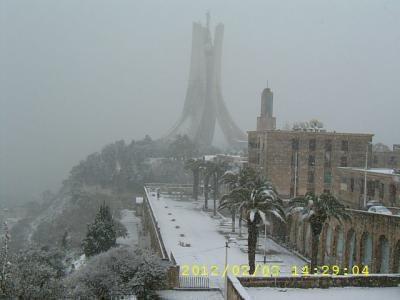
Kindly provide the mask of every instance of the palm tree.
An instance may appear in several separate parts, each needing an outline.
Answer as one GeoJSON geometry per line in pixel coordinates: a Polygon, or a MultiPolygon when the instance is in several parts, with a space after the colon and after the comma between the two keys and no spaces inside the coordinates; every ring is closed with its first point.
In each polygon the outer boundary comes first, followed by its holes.
{"type": "Polygon", "coordinates": [[[199,159],[190,159],[185,162],[185,169],[191,171],[193,175],[193,198],[196,200],[198,200],[199,187],[200,181],[200,170],[203,163],[203,161],[199,159]]]}
{"type": "Polygon", "coordinates": [[[292,199],[289,203],[289,214],[301,213],[303,220],[307,220],[310,224],[312,237],[312,241],[311,266],[310,265],[311,272],[314,272],[318,262],[318,247],[323,226],[328,219],[335,219],[340,222],[351,219],[345,209],[345,206],[338,201],[334,196],[328,193],[324,193],[316,197],[313,193],[310,193],[305,196],[292,199]]]}
{"type": "MultiPolygon", "coordinates": [[[[231,171],[226,171],[222,177],[221,182],[228,185],[229,191],[231,191],[236,188],[241,187],[253,187],[256,180],[259,175],[254,169],[247,167],[240,169],[239,173],[235,173],[231,171]]],[[[236,213],[239,213],[239,237],[243,236],[242,235],[242,223],[243,209],[233,205],[230,209],[232,221],[232,232],[235,232],[235,225],[236,213]]]]}
{"type": "Polygon", "coordinates": [[[211,177],[213,176],[214,168],[213,162],[203,160],[202,162],[201,169],[203,172],[204,195],[205,201],[204,208],[207,212],[208,208],[209,190],[209,185],[211,177]]]}
{"type": "Polygon", "coordinates": [[[219,187],[221,179],[221,178],[226,171],[228,167],[226,162],[222,161],[213,161],[209,166],[210,170],[209,170],[213,179],[213,215],[216,216],[217,208],[217,207],[216,203],[219,196],[219,187]]]}
{"type": "Polygon", "coordinates": [[[257,227],[261,222],[268,225],[267,215],[274,215],[284,222],[285,216],[281,200],[270,183],[266,182],[263,178],[259,177],[250,185],[244,187],[240,186],[234,189],[222,198],[219,208],[236,208],[240,211],[242,211],[246,218],[248,230],[248,253],[249,273],[252,274],[255,272],[255,257],[258,235],[257,227]]]}

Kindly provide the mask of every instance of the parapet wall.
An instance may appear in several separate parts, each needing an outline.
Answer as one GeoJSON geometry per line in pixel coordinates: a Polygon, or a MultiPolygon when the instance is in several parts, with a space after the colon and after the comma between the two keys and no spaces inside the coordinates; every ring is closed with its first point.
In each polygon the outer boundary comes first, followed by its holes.
{"type": "Polygon", "coordinates": [[[168,287],[173,288],[179,287],[179,267],[176,263],[171,252],[171,258],[168,254],[164,244],[156,216],[155,215],[148,197],[149,197],[149,193],[148,189],[144,186],[145,195],[143,201],[143,213],[142,218],[143,228],[146,233],[150,235],[150,244],[151,250],[155,252],[161,259],[167,261],[171,263],[167,273],[167,277],[168,287]]]}
{"type": "Polygon", "coordinates": [[[400,283],[400,275],[374,275],[340,276],[328,275],[330,276],[322,275],[319,276],[315,275],[309,276],[271,277],[239,277],[238,280],[243,287],[267,287],[290,288],[299,288],[303,289],[312,288],[345,287],[397,287],[400,283]]]}

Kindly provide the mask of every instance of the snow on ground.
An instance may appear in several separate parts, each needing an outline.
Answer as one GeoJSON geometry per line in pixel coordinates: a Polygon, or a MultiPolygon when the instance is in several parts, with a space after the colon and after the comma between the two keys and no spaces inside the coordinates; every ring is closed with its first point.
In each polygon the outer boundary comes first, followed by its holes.
{"type": "Polygon", "coordinates": [[[209,300],[223,300],[224,298],[220,291],[198,291],[176,290],[162,290],[164,291],[160,291],[156,294],[158,294],[162,300],[202,300],[206,299],[209,300]]]}
{"type": "Polygon", "coordinates": [[[138,244],[138,235],[140,223],[140,219],[139,218],[135,216],[135,212],[132,210],[123,209],[121,213],[122,214],[121,223],[126,226],[127,232],[127,237],[123,238],[121,238],[121,237],[117,239],[117,243],[123,245],[134,246],[138,244]]]}
{"type": "Polygon", "coordinates": [[[266,299],[283,300],[291,299],[302,300],[325,300],[348,299],[377,300],[375,299],[396,300],[400,299],[400,287],[371,288],[351,287],[346,287],[344,288],[314,289],[290,289],[268,288],[246,288],[246,290],[251,297],[255,300],[262,300],[266,299]]]}
{"type": "Polygon", "coordinates": [[[73,267],[74,270],[78,270],[79,269],[84,265],[85,265],[86,261],[86,257],[85,254],[82,254],[79,258],[72,263],[73,267]]]}
{"type": "MultiPolygon", "coordinates": [[[[173,199],[163,195],[158,199],[153,193],[149,193],[149,198],[162,235],[165,246],[168,253],[172,252],[182,273],[186,265],[190,266],[191,271],[193,266],[200,266],[201,271],[205,267],[206,272],[211,275],[211,268],[214,268],[214,274],[218,274],[218,276],[210,276],[210,286],[215,287],[224,288],[224,280],[222,276],[224,272],[225,250],[225,245],[226,237],[237,237],[237,234],[231,234],[231,223],[224,219],[211,217],[211,213],[207,213],[201,210],[202,203],[193,201],[173,199]]],[[[280,275],[289,275],[293,265],[299,266],[303,266],[305,262],[271,240],[267,238],[267,264],[279,267],[281,271],[280,275]]],[[[230,243],[228,251],[228,258],[229,272],[234,264],[236,266],[248,265],[247,250],[247,238],[245,234],[242,239],[237,238],[230,243]]],[[[259,239],[260,253],[256,255],[256,264],[263,264],[263,259],[262,250],[264,246],[264,239],[259,239]]],[[[244,268],[240,267],[240,273],[235,275],[243,275],[244,268]]],[[[262,275],[262,265],[257,274],[262,275]]],[[[209,201],[209,207],[212,207],[212,201],[209,201]]],[[[243,232],[247,232],[247,228],[243,228],[243,232]]],[[[239,267],[235,267],[237,272],[239,267]]]]}

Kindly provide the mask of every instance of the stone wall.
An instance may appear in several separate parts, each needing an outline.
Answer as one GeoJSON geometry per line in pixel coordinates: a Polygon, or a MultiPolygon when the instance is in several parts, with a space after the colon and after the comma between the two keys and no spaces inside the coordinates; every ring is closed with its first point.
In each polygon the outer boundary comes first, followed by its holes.
{"type": "Polygon", "coordinates": [[[150,238],[150,246],[151,250],[157,254],[160,258],[171,263],[171,265],[167,272],[167,278],[168,288],[175,288],[179,287],[179,267],[176,263],[171,252],[171,258],[167,253],[158,225],[157,219],[153,212],[151,205],[148,199],[148,191],[146,187],[144,187],[145,193],[143,200],[142,215],[142,221],[144,233],[148,234],[150,238]]]}

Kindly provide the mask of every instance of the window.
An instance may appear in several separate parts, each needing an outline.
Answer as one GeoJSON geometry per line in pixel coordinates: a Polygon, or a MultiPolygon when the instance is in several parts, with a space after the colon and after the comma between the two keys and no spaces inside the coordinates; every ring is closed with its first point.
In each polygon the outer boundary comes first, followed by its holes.
{"type": "Polygon", "coordinates": [[[396,157],[395,156],[391,156],[389,161],[389,165],[392,167],[395,167],[397,162],[396,159],[396,157]]]}
{"type": "Polygon", "coordinates": [[[292,150],[299,150],[299,140],[297,139],[292,139],[292,150]]]}
{"type": "Polygon", "coordinates": [[[382,199],[384,198],[384,190],[385,186],[384,183],[380,183],[379,186],[379,198],[382,199]]]}
{"type": "Polygon", "coordinates": [[[347,177],[341,177],[340,184],[340,190],[343,191],[347,191],[348,189],[347,181],[347,177]]]}
{"type": "Polygon", "coordinates": [[[393,206],[395,204],[396,198],[397,189],[395,185],[393,184],[391,184],[389,188],[389,200],[393,206]]]}
{"type": "Polygon", "coordinates": [[[316,139],[310,139],[309,142],[309,151],[315,151],[316,149],[316,139]]]}
{"type": "Polygon", "coordinates": [[[325,143],[325,150],[328,151],[332,151],[332,141],[330,140],[326,140],[325,143]]]}
{"type": "Polygon", "coordinates": [[[324,173],[324,183],[327,184],[331,184],[332,179],[332,175],[330,170],[325,170],[324,173]]]}
{"type": "Polygon", "coordinates": [[[375,182],[373,181],[368,181],[367,184],[367,195],[371,197],[374,197],[375,195],[375,182]]]}
{"type": "Polygon", "coordinates": [[[362,179],[360,178],[358,182],[359,187],[360,191],[360,194],[363,195],[364,193],[364,179],[362,179]]]}
{"type": "Polygon", "coordinates": [[[349,148],[349,144],[348,141],[342,141],[341,148],[342,151],[346,151],[347,152],[349,148]]]}
{"type": "Polygon", "coordinates": [[[315,156],[313,155],[309,155],[308,166],[315,166],[315,156]]]}
{"type": "Polygon", "coordinates": [[[350,181],[350,191],[353,192],[354,192],[354,186],[355,182],[354,178],[351,178],[350,181]]]}
{"type": "Polygon", "coordinates": [[[341,156],[340,167],[347,167],[347,157],[343,156],[342,158],[341,156]]]}
{"type": "Polygon", "coordinates": [[[325,152],[325,167],[330,167],[331,165],[331,152],[325,152]]]}
{"type": "Polygon", "coordinates": [[[312,170],[308,171],[308,183],[314,183],[315,179],[315,175],[314,171],[310,171],[312,170]]]}

